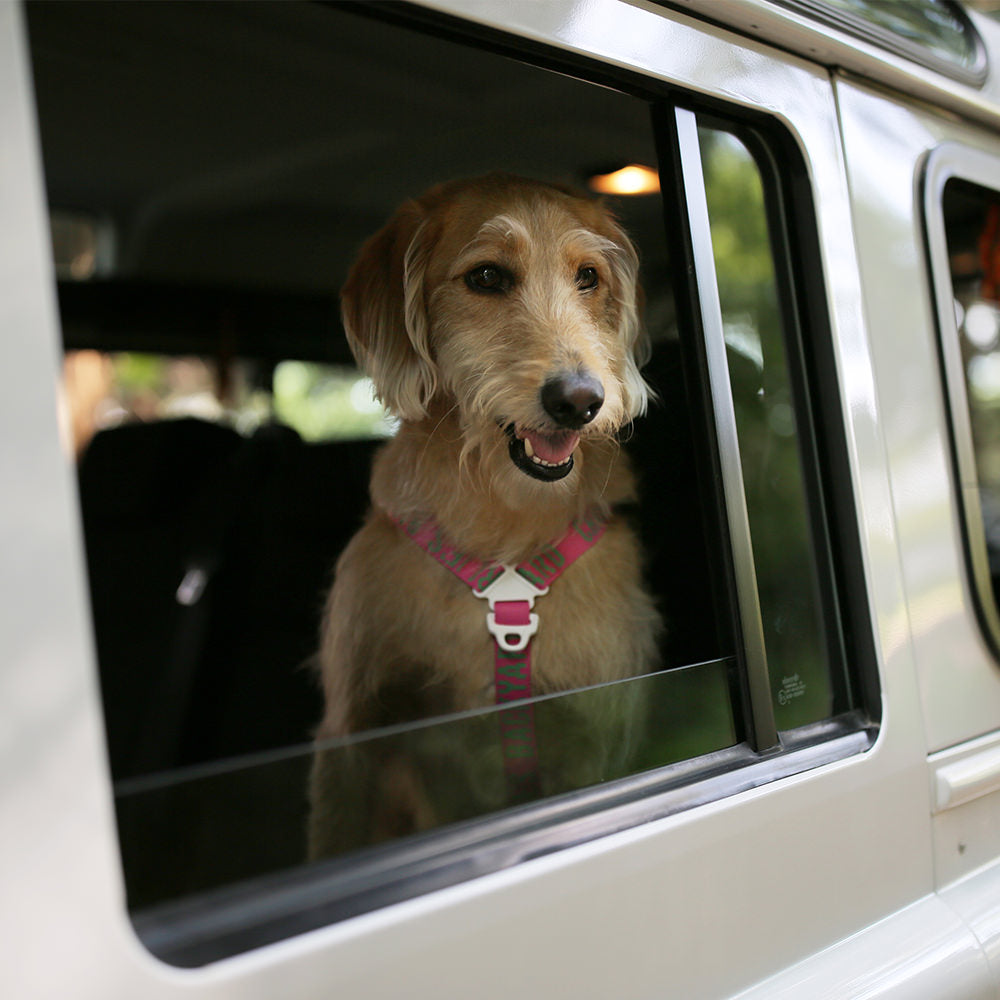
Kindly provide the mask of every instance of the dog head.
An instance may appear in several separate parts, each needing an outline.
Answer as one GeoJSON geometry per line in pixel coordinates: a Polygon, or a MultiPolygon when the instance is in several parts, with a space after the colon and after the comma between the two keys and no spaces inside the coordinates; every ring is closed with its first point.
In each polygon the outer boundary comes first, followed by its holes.
{"type": "Polygon", "coordinates": [[[505,454],[504,466],[543,484],[569,479],[583,444],[614,437],[622,426],[645,411],[649,393],[638,370],[647,347],[639,319],[636,251],[622,229],[600,203],[554,186],[501,174],[443,184],[404,204],[384,227],[363,246],[341,293],[344,325],[355,358],[372,379],[381,401],[404,422],[418,422],[442,411],[458,415],[465,455],[478,449],[481,457],[505,454]]]}

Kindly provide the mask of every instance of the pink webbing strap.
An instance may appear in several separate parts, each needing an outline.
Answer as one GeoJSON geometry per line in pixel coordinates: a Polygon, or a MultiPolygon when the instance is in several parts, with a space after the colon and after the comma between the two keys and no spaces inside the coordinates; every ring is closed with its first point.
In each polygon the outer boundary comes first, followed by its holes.
{"type": "Polygon", "coordinates": [[[494,661],[495,701],[502,709],[499,715],[504,766],[512,789],[522,797],[533,795],[538,778],[536,745],[532,705],[505,705],[531,697],[530,639],[539,626],[539,619],[531,610],[536,598],[546,594],[551,583],[598,541],[607,524],[599,517],[589,517],[573,523],[560,541],[546,547],[531,559],[514,566],[480,561],[461,553],[447,542],[433,520],[408,522],[394,519],[401,530],[443,566],[470,587],[475,596],[488,600],[487,626],[494,638],[494,661]]]}

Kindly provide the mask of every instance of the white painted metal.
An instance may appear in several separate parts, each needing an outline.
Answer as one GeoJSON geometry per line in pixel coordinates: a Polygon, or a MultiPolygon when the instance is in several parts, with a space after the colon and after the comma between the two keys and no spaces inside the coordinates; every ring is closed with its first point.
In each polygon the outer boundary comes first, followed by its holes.
{"type": "Polygon", "coordinates": [[[959,507],[952,475],[952,460],[932,293],[927,271],[920,188],[926,156],[942,143],[954,143],[1000,156],[1000,136],[906,104],[846,80],[838,86],[861,270],[873,278],[865,282],[865,299],[901,550],[911,630],[920,681],[929,749],[935,752],[995,730],[1000,722],[1000,672],[980,632],[964,559],[959,507]]]}
{"type": "Polygon", "coordinates": [[[938,896],[928,896],[900,912],[739,995],[738,1000],[838,1000],[863,997],[867,1000],[919,1000],[936,997],[960,997],[969,1000],[995,1000],[997,986],[989,980],[987,959],[971,939],[966,925],[938,896]]]}
{"type": "MultiPolygon", "coordinates": [[[[902,95],[958,111],[965,116],[979,119],[990,128],[1000,127],[1000,75],[995,66],[989,67],[985,81],[978,85],[962,83],[913,62],[902,56],[814,21],[804,14],[770,0],[707,0],[678,0],[670,0],[679,7],[708,16],[753,38],[762,40],[832,68],[843,69],[884,86],[902,95]]],[[[1000,39],[1000,25],[972,11],[971,15],[987,46],[995,52],[1000,39]]]]}
{"type": "Polygon", "coordinates": [[[974,879],[977,871],[994,863],[1000,854],[1000,794],[994,793],[974,798],[936,814],[933,821],[935,875],[938,887],[947,887],[962,879],[974,879]]]}
{"type": "Polygon", "coordinates": [[[0,374],[0,628],[3,664],[0,681],[0,883],[3,887],[0,917],[4,956],[0,990],[9,997],[114,995],[115,983],[150,962],[136,946],[125,918],[84,582],[80,536],[69,454],[61,447],[56,393],[60,356],[47,221],[20,9],[7,2],[0,4],[0,330],[4,353],[0,374]]]}
{"type": "Polygon", "coordinates": [[[1000,897],[1000,864],[994,863],[981,869],[940,893],[940,897],[947,903],[974,933],[988,960],[994,983],[1000,982],[1000,913],[996,902],[1000,897]]]}
{"type": "Polygon", "coordinates": [[[993,979],[997,983],[998,908],[996,859],[1000,856],[1000,733],[1000,670],[982,635],[975,610],[973,586],[963,553],[961,516],[962,487],[953,483],[951,448],[930,278],[926,271],[921,186],[925,164],[942,150],[960,176],[962,148],[968,150],[969,169],[981,165],[983,154],[1000,155],[997,135],[885,96],[856,83],[841,82],[838,88],[862,272],[880,277],[865,283],[865,299],[884,426],[913,643],[929,749],[937,752],[931,759],[935,880],[944,898],[957,910],[990,956],[993,979]]]}
{"type": "Polygon", "coordinates": [[[996,739],[991,737],[987,748],[971,750],[967,745],[962,747],[962,755],[956,759],[938,759],[934,764],[934,808],[937,813],[966,803],[1000,790],[1000,746],[996,745],[996,739]]]}
{"type": "Polygon", "coordinates": [[[728,997],[781,973],[746,997],[995,997],[983,948],[997,969],[997,876],[962,883],[936,897],[924,719],[936,749],[990,730],[1000,721],[1000,689],[963,598],[937,370],[914,213],[916,173],[922,151],[944,134],[981,142],[974,131],[911,112],[855,86],[841,88],[852,184],[849,192],[832,86],[822,68],[660,9],[612,0],[436,0],[430,6],[767,113],[787,125],[802,149],[815,192],[822,252],[884,704],[881,734],[871,752],[192,972],[169,969],[148,956],[130,933],[125,915],[115,842],[70,475],[56,429],[57,335],[26,56],[17,8],[0,3],[0,321],[5,349],[0,396],[0,583],[4,670],[1,676],[0,919],[4,948],[0,987],[5,996],[100,998],[386,997],[615,996],[728,997]]]}

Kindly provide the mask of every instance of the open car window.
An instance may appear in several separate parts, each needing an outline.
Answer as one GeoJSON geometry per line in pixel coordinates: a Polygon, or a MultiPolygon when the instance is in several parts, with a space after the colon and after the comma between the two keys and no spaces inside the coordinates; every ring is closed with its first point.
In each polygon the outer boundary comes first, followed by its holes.
{"type": "Polygon", "coordinates": [[[850,547],[851,499],[836,474],[840,442],[821,437],[819,414],[838,405],[830,381],[815,377],[826,360],[823,294],[802,280],[800,260],[817,263],[799,154],[775,124],[681,101],[637,80],[591,80],[588,66],[520,52],[508,38],[481,45],[359,5],[31,5],[27,11],[51,210],[87,210],[115,235],[98,266],[61,269],[59,293],[68,372],[86,355],[134,378],[199,370],[203,410],[132,407],[130,418],[100,423],[79,439],[79,494],[128,910],[146,945],[168,961],[190,966],[455,882],[866,748],[878,718],[869,651],[848,647],[849,620],[864,610],[864,595],[831,553],[850,547]],[[336,297],[356,250],[401,201],[444,179],[502,169],[580,189],[627,166],[644,167],[649,189],[604,196],[639,249],[651,356],[644,372],[657,401],[624,437],[639,477],[640,501],[628,514],[642,543],[645,580],[665,620],[660,671],[623,681],[311,742],[323,708],[313,664],[325,594],[338,556],[365,516],[371,456],[391,427],[358,373],[318,366],[350,364],[336,297]],[[420,791],[418,829],[369,806],[378,783],[397,780],[387,762],[402,761],[399,780],[420,791]],[[536,747],[531,793],[511,789],[509,734],[529,718],[536,747]],[[243,385],[250,415],[220,422],[206,418],[232,400],[243,385]],[[331,785],[332,809],[309,812],[309,782],[331,785]],[[337,385],[354,410],[328,402],[337,385]],[[88,68],[68,86],[67,65],[88,68]]]}

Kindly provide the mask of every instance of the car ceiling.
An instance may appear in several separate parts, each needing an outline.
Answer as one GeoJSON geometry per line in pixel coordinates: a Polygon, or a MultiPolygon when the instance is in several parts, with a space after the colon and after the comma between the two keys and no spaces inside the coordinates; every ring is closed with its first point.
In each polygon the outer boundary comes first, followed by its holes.
{"type": "MultiPolygon", "coordinates": [[[[64,2],[26,5],[48,196],[53,209],[81,210],[112,220],[117,234],[117,276],[335,293],[358,246],[402,200],[441,180],[498,169],[578,184],[594,169],[631,162],[656,163],[647,102],[481,50],[358,14],[359,4],[282,3],[64,2]]],[[[617,199],[616,209],[639,242],[648,265],[660,270],[663,239],[658,199],[617,199]]]]}

